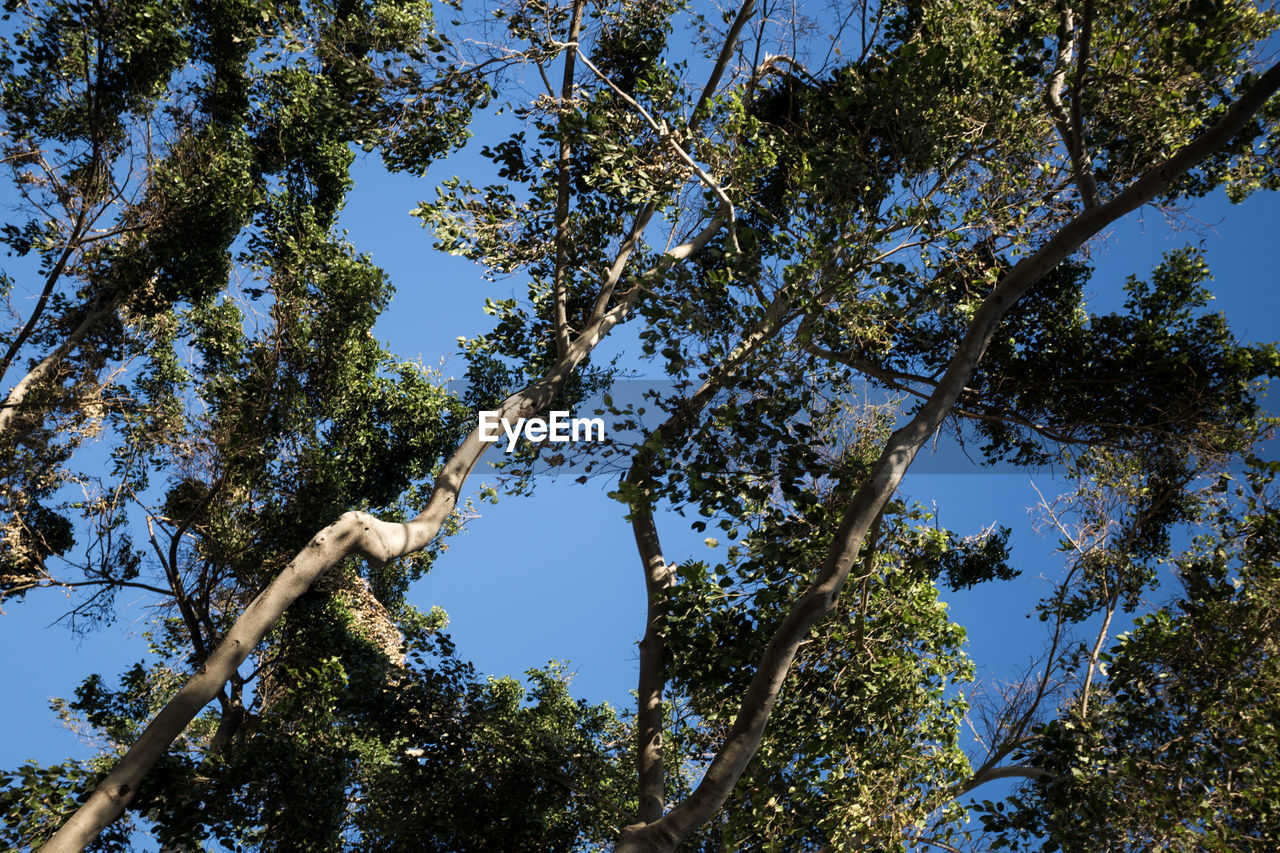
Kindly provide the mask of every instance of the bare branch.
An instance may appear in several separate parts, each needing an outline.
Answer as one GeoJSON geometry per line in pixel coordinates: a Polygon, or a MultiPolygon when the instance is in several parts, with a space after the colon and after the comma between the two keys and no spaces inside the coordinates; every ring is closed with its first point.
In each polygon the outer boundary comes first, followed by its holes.
{"type": "Polygon", "coordinates": [[[30,316],[24,326],[11,342],[0,362],[0,380],[7,373],[18,353],[29,337],[43,314],[53,290],[74,253],[79,247],[86,225],[85,211],[82,206],[76,217],[65,245],[54,265],[46,277],[44,285],[30,316]]]}
{"type": "Polygon", "coordinates": [[[1099,629],[1095,642],[1091,650],[1081,694],[1080,707],[1081,716],[1087,715],[1092,683],[1096,671],[1098,667],[1102,648],[1109,634],[1109,627],[1117,607],[1120,591],[1118,587],[1113,593],[1108,601],[1103,622],[1099,629]]]}
{"type": "Polygon", "coordinates": [[[739,10],[726,35],[715,65],[705,85],[688,124],[687,129],[690,133],[699,125],[705,113],[704,107],[715,94],[728,62],[737,46],[743,28],[755,12],[755,0],[746,0],[739,10]]]}
{"type": "Polygon", "coordinates": [[[107,578],[95,579],[80,581],[61,581],[51,578],[42,578],[34,581],[21,583],[5,588],[4,593],[8,595],[18,592],[24,592],[32,589],[55,588],[107,587],[112,588],[133,588],[143,590],[167,597],[172,597],[172,591],[145,583],[107,578]]]}

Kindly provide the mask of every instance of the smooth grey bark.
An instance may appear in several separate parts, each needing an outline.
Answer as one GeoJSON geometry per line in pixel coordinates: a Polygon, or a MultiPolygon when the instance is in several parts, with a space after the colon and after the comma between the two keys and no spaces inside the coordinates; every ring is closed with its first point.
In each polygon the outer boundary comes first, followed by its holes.
{"type": "Polygon", "coordinates": [[[648,853],[674,850],[681,841],[720,810],[759,746],[766,723],[799,646],[810,630],[834,609],[844,581],[855,562],[871,524],[892,495],[916,455],[955,405],[982,357],[1002,318],[1033,285],[1103,228],[1156,197],[1213,152],[1227,145],[1280,86],[1280,65],[1274,65],[1240,96],[1217,122],[1169,158],[1150,169],[1110,201],[1086,209],[1059,229],[1038,251],[1014,265],[978,308],[967,332],[934,391],[911,420],[891,435],[871,472],[852,499],[820,570],[773,636],[742,699],[739,712],[720,749],[692,794],[656,822],[626,828],[615,850],[619,853],[648,853]]]}
{"type": "MultiPolygon", "coordinates": [[[[431,542],[455,507],[465,481],[488,445],[481,442],[478,427],[463,440],[437,477],[428,506],[408,523],[390,523],[363,512],[348,512],[318,533],[238,618],[201,667],[158,714],[93,793],[41,849],[45,853],[65,853],[83,850],[125,807],[136,794],[142,779],[195,717],[214,698],[289,606],[323,575],[347,557],[359,556],[379,565],[421,550],[431,542]]],[[[637,287],[612,309],[597,317],[541,381],[507,398],[499,408],[500,416],[512,421],[535,414],[548,406],[558,391],[608,332],[626,318],[644,292],[637,287]]],[[[717,218],[687,242],[669,250],[656,266],[642,275],[657,275],[668,265],[698,253],[724,225],[717,218]]],[[[622,268],[615,262],[602,286],[613,287],[622,268]]]]}
{"type": "Polygon", "coordinates": [[[1055,774],[1045,770],[1031,766],[1011,765],[992,769],[980,774],[976,774],[963,785],[956,796],[962,796],[971,792],[982,785],[1002,779],[1017,778],[1037,780],[1042,779],[1055,779],[1055,774]]]}

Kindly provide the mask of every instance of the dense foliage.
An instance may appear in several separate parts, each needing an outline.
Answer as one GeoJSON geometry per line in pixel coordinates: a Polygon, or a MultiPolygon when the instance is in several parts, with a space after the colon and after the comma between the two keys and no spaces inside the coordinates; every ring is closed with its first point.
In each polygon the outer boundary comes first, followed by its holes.
{"type": "Polygon", "coordinates": [[[0,119],[15,208],[1,230],[19,276],[2,282],[30,308],[11,323],[0,417],[0,596],[14,608],[44,587],[75,589],[74,627],[112,619],[118,590],[143,590],[158,602],[148,656],[115,679],[94,675],[56,709],[103,744],[92,761],[20,768],[0,777],[1,840],[15,848],[126,850],[150,832],[168,849],[662,850],[1271,849],[1280,844],[1276,771],[1276,466],[1253,455],[1269,427],[1258,396],[1280,367],[1276,346],[1242,344],[1210,305],[1209,268],[1193,246],[1128,281],[1115,311],[1091,311],[1087,240],[1133,210],[1276,189],[1280,70],[1262,63],[1277,13],[1249,2],[958,0],[795,8],[752,0],[728,11],[668,0],[486,3],[53,0],[8,6],[0,73],[0,119]],[[484,448],[475,431],[478,408],[521,418],[579,404],[641,365],[671,380],[637,407],[602,396],[629,441],[572,450],[527,444],[505,462],[505,489],[534,495],[540,466],[615,477],[613,496],[633,527],[648,596],[634,711],[574,700],[560,668],[484,680],[455,652],[442,610],[415,607],[410,591],[469,517],[464,487],[484,448]],[[1062,576],[1037,608],[1050,648],[1038,666],[999,697],[972,692],[973,664],[943,596],[1012,581],[1022,569],[1008,526],[962,537],[895,491],[918,450],[945,430],[990,464],[1063,464],[1070,491],[1043,509],[1062,537],[1062,576]],[[445,250],[526,287],[527,298],[485,299],[492,330],[459,342],[470,383],[459,397],[432,371],[388,352],[371,330],[395,299],[391,281],[338,227],[358,149],[411,176],[467,143],[478,147],[492,174],[449,178],[413,212],[445,250]],[[667,559],[659,531],[676,522],[726,540],[721,562],[667,559]],[[1019,780],[1002,800],[974,800],[976,789],[1002,779],[1019,780]],[[1183,590],[1171,597],[1157,581],[1172,566],[1183,590]],[[100,465],[84,445],[100,435],[110,450],[100,465]],[[877,406],[855,393],[868,385],[892,394],[877,406]]]}

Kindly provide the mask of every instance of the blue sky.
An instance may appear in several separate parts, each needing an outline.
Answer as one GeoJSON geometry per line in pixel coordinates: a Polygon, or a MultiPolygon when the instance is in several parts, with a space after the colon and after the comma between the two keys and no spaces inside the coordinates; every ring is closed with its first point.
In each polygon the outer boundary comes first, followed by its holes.
{"type": "MultiPolygon", "coordinates": [[[[493,675],[518,674],[554,659],[568,661],[578,696],[626,706],[635,677],[636,641],[643,629],[644,600],[639,563],[621,507],[604,494],[613,484],[597,478],[582,486],[563,476],[542,482],[532,498],[503,498],[497,506],[486,505],[412,593],[423,610],[436,603],[448,610],[459,653],[493,675]]],[[[434,169],[426,178],[387,175],[370,162],[361,162],[342,221],[351,241],[388,272],[397,288],[396,299],[375,330],[397,354],[459,376],[466,366],[456,354],[456,338],[487,329],[490,318],[481,311],[485,297],[523,296],[521,278],[489,284],[469,262],[434,252],[427,232],[408,213],[442,177],[476,169],[475,155],[467,153],[434,169]]],[[[0,768],[11,768],[26,759],[52,762],[89,753],[47,710],[50,696],[69,696],[84,677],[96,671],[112,680],[145,652],[140,632],[150,614],[143,600],[125,592],[119,600],[123,607],[117,623],[81,639],[52,623],[68,606],[61,592],[48,590],[8,604],[0,626],[7,654],[0,661],[0,682],[7,686],[0,707],[0,768]]],[[[1268,193],[1232,208],[1218,195],[1194,211],[1200,225],[1174,233],[1156,211],[1130,217],[1093,245],[1095,304],[1101,311],[1117,306],[1124,276],[1147,273],[1165,251],[1201,240],[1215,275],[1216,309],[1226,313],[1239,337],[1255,342],[1280,339],[1280,196],[1268,193]]],[[[952,600],[954,617],[970,629],[970,653],[986,676],[1010,675],[1043,647],[1040,624],[1024,617],[1061,565],[1051,553],[1054,541],[1030,534],[1026,508],[1037,501],[1030,474],[915,474],[909,475],[901,491],[918,502],[937,505],[942,524],[967,535],[998,521],[1014,527],[1014,556],[1024,575],[1016,584],[983,587],[952,600]]],[[[707,556],[702,534],[690,532],[687,521],[670,515],[660,525],[670,560],[707,556]]],[[[1051,476],[1042,473],[1033,480],[1048,495],[1056,489],[1051,476]]],[[[476,489],[485,478],[478,470],[470,486],[476,489]]]]}

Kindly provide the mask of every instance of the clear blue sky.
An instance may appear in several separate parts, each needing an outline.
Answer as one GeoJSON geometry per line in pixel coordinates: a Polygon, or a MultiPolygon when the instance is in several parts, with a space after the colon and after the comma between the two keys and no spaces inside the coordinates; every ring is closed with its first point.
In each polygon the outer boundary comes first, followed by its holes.
{"type": "MultiPolygon", "coordinates": [[[[414,588],[415,603],[425,609],[436,603],[448,610],[460,653],[491,675],[517,674],[553,659],[568,660],[578,696],[627,706],[634,683],[636,641],[643,628],[644,599],[639,564],[620,506],[604,496],[611,483],[596,479],[582,486],[560,477],[543,482],[531,499],[504,498],[453,540],[431,574],[414,588]]],[[[435,168],[426,179],[386,175],[370,163],[362,163],[342,221],[353,243],[388,271],[397,287],[395,302],[375,330],[398,355],[442,366],[446,375],[460,375],[466,366],[456,355],[455,338],[485,330],[490,319],[480,310],[485,297],[523,296],[521,278],[489,285],[469,263],[433,252],[428,234],[408,214],[440,178],[476,167],[469,154],[435,168]]],[[[119,622],[80,640],[59,626],[47,627],[66,607],[62,593],[49,590],[9,604],[0,624],[6,654],[0,661],[0,683],[6,685],[0,707],[0,768],[12,768],[25,759],[53,762],[89,752],[48,712],[48,698],[69,695],[85,676],[96,671],[113,680],[145,651],[139,632],[149,616],[144,600],[123,592],[119,622]]],[[[1280,340],[1280,246],[1277,241],[1280,200],[1274,193],[1231,208],[1218,196],[1197,210],[1199,232],[1172,233],[1157,212],[1130,218],[1093,246],[1097,305],[1114,308],[1125,275],[1146,273],[1164,251],[1202,240],[1216,279],[1217,303],[1239,335],[1249,341],[1280,340]]],[[[1024,572],[1019,583],[987,586],[952,600],[954,616],[970,630],[970,654],[988,676],[1008,673],[1042,648],[1039,623],[1022,618],[1060,568],[1049,541],[1030,534],[1026,508],[1036,501],[1029,474],[910,474],[901,491],[922,503],[937,502],[942,525],[970,534],[998,520],[1015,528],[1014,555],[1024,572]]],[[[707,553],[701,537],[676,516],[661,522],[668,557],[676,561],[707,553]]],[[[1050,476],[1035,479],[1046,495],[1055,489],[1050,476]]]]}

